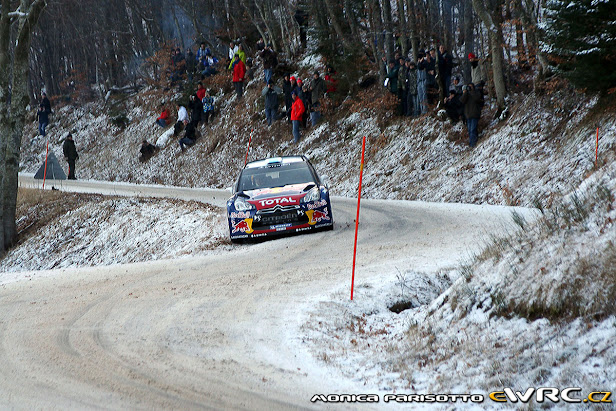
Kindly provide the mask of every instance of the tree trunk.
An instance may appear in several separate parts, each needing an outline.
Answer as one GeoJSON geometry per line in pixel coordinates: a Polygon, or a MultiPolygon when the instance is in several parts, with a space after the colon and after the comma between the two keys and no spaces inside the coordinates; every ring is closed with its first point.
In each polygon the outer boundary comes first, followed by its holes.
{"type": "Polygon", "coordinates": [[[404,0],[397,0],[398,24],[398,30],[400,38],[401,47],[403,56],[407,57],[409,48],[408,43],[407,33],[408,31],[406,15],[404,5],[404,0]]]}
{"type": "Polygon", "coordinates": [[[502,15],[502,0],[498,0],[496,5],[492,5],[492,12],[499,15],[494,17],[488,12],[484,3],[487,0],[472,0],[475,10],[487,28],[489,37],[490,50],[492,61],[492,78],[496,95],[498,110],[500,112],[505,109],[506,86],[504,77],[503,54],[502,46],[503,42],[502,30],[499,23],[502,15]]]}
{"type": "MultiPolygon", "coordinates": [[[[2,185],[0,199],[2,203],[2,213],[3,247],[6,251],[17,239],[16,223],[15,219],[18,187],[18,175],[20,148],[26,111],[26,107],[30,102],[28,91],[29,56],[31,36],[40,15],[47,4],[45,0],[35,0],[30,6],[27,13],[19,17],[17,35],[12,64],[12,76],[10,113],[2,118],[0,124],[0,138],[5,142],[4,150],[0,154],[4,157],[2,185]]],[[[0,18],[0,24],[5,24],[0,28],[0,32],[5,33],[6,24],[11,22],[0,18]]],[[[27,8],[26,0],[22,0],[21,7],[22,11],[27,8]]],[[[0,55],[8,54],[8,49],[1,48],[0,55]]],[[[0,34],[2,46],[6,45],[6,39],[0,34]]],[[[8,10],[3,0],[2,14],[8,10]]],[[[0,61],[0,66],[8,67],[7,63],[0,61]]],[[[7,96],[8,90],[3,88],[3,95],[7,96]]],[[[2,80],[2,85],[8,85],[8,81],[2,80]]],[[[3,104],[6,100],[2,98],[3,104]]]]}
{"type": "Polygon", "coordinates": [[[418,36],[417,21],[415,11],[415,0],[407,0],[408,19],[408,23],[410,34],[410,39],[412,55],[412,60],[417,63],[419,43],[418,36]]]}
{"type": "Polygon", "coordinates": [[[462,0],[464,10],[463,14],[464,18],[463,30],[464,34],[464,40],[463,73],[465,81],[463,82],[467,83],[471,81],[471,69],[468,57],[468,53],[478,53],[475,49],[474,32],[474,26],[473,11],[471,3],[471,0],[462,0]]]}
{"type": "Polygon", "coordinates": [[[391,10],[391,5],[390,0],[383,0],[382,10],[384,35],[384,42],[386,53],[386,57],[387,61],[388,61],[394,58],[394,49],[393,28],[391,10]]]}
{"type": "Polygon", "coordinates": [[[328,12],[330,19],[332,25],[337,36],[343,47],[347,52],[353,49],[352,48],[347,39],[348,37],[345,33],[337,16],[336,11],[333,7],[339,7],[339,3],[335,5],[331,3],[335,0],[324,0],[326,8],[328,12]]]}

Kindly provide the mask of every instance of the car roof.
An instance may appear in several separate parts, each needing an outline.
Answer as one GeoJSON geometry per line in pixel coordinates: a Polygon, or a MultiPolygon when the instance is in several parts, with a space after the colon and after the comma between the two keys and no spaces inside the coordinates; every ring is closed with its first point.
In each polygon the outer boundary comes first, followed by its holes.
{"type": "Polygon", "coordinates": [[[248,163],[245,167],[246,169],[253,168],[265,168],[269,167],[273,165],[279,165],[290,164],[294,163],[307,162],[303,156],[286,156],[284,157],[273,157],[259,160],[248,163]]]}

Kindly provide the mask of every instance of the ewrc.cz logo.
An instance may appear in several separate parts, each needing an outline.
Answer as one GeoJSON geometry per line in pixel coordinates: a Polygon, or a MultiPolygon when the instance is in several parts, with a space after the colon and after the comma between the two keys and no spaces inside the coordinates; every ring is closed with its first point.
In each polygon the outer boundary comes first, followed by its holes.
{"type": "MultiPolygon", "coordinates": [[[[607,391],[592,391],[586,398],[581,398],[582,387],[569,387],[561,390],[553,387],[546,387],[534,388],[530,387],[525,392],[515,391],[509,387],[502,390],[489,393],[488,398],[495,402],[528,403],[533,399],[538,403],[544,403],[548,400],[554,403],[562,402],[567,403],[612,403],[610,398],[612,393],[607,391]]],[[[386,403],[392,402],[401,403],[435,403],[462,402],[483,403],[486,398],[481,394],[384,394],[382,400],[386,403]]],[[[332,403],[378,403],[381,399],[378,394],[314,394],[310,400],[313,404],[317,402],[332,403]]]]}
{"type": "Polygon", "coordinates": [[[556,403],[561,400],[566,403],[613,403],[610,399],[611,392],[602,392],[598,391],[592,392],[585,398],[582,398],[578,395],[571,395],[574,393],[581,393],[583,388],[575,387],[571,387],[560,390],[553,387],[542,387],[540,388],[529,388],[523,393],[518,391],[514,391],[510,388],[504,388],[503,391],[491,392],[488,397],[493,401],[498,402],[509,402],[516,403],[519,401],[523,403],[528,403],[534,396],[537,403],[543,403],[547,400],[556,403]]]}

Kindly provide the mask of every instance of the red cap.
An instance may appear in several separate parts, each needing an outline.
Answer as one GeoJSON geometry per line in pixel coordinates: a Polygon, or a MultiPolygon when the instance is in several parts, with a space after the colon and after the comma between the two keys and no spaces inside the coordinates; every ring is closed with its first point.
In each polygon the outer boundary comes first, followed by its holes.
{"type": "Polygon", "coordinates": [[[299,83],[302,83],[302,80],[301,79],[297,79],[298,84],[299,83]]]}
{"type": "Polygon", "coordinates": [[[468,54],[468,58],[471,59],[475,59],[476,57],[476,55],[475,54],[471,52],[471,53],[468,54]]]}
{"type": "Polygon", "coordinates": [[[291,76],[290,79],[290,81],[292,81],[296,80],[295,76],[291,76]]]}

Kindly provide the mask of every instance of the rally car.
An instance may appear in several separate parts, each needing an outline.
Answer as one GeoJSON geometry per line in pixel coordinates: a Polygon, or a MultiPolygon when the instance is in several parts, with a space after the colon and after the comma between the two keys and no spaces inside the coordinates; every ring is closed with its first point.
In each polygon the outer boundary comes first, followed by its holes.
{"type": "Polygon", "coordinates": [[[272,235],[322,229],[333,229],[333,221],[328,187],[321,181],[313,166],[305,156],[291,156],[270,158],[248,163],[242,171],[232,190],[233,195],[227,202],[227,208],[230,237],[233,242],[272,235]]]}

